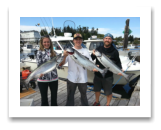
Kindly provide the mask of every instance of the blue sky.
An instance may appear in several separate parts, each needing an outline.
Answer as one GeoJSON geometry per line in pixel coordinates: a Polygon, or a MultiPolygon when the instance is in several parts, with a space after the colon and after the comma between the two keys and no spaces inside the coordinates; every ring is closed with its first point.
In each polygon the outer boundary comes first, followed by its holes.
{"type": "MultiPolygon", "coordinates": [[[[73,27],[74,28],[74,24],[75,22],[76,27],[75,28],[77,28],[80,24],[82,28],[83,26],[88,27],[89,27],[89,29],[93,28],[91,27],[98,28],[98,33],[104,34],[109,33],[110,33],[115,37],[122,36],[123,38],[124,34],[122,32],[124,31],[125,23],[126,19],[130,19],[130,21],[129,26],[132,31],[131,35],[132,35],[135,37],[140,37],[140,17],[52,17],[54,26],[54,28],[58,27],[59,28],[63,28],[64,21],[66,27],[68,25],[73,27]],[[67,20],[71,20],[71,21],[65,21],[67,20]],[[74,22],[70,22],[72,21],[74,22]]],[[[34,30],[38,30],[39,32],[42,27],[43,29],[45,25],[48,31],[52,26],[52,22],[51,17],[20,17],[20,29],[23,31],[34,30]],[[41,28],[34,26],[38,23],[40,23],[41,28]]]]}

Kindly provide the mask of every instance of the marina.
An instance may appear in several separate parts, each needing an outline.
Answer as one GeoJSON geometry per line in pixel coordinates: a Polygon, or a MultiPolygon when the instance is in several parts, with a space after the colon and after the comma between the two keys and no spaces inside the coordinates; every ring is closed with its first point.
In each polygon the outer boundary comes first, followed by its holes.
{"type": "MultiPolygon", "coordinates": [[[[135,78],[139,75],[140,75],[140,63],[134,59],[132,59],[132,57],[134,57],[138,56],[138,53],[134,53],[134,55],[133,55],[130,60],[129,52],[131,52],[133,54],[132,52],[140,52],[140,50],[138,49],[136,50],[131,50],[133,51],[128,50],[126,51],[118,50],[120,54],[120,58],[122,65],[124,71],[129,74],[131,73],[135,74],[131,79],[131,80],[135,78]]],[[[69,47],[73,47],[73,43],[72,41],[73,37],[71,37],[71,33],[64,33],[64,36],[55,36],[51,37],[52,42],[54,49],[54,50],[57,54],[62,53],[65,49],[69,47]]],[[[31,66],[31,71],[32,71],[36,68],[37,68],[36,56],[34,52],[31,52],[32,58],[25,53],[24,52],[24,57],[21,52],[20,61],[20,66],[22,69],[22,66],[31,66]],[[23,56],[23,58],[21,57],[23,56]]],[[[92,50],[99,46],[103,43],[101,39],[93,39],[91,40],[84,40],[85,46],[82,42],[82,47],[85,48],[87,48],[90,54],[92,53],[92,50]]],[[[57,69],[59,77],[60,78],[63,80],[65,80],[67,79],[68,69],[68,63],[65,63],[61,69],[57,69]]],[[[119,80],[119,83],[117,84],[125,85],[126,83],[126,81],[123,77],[120,81],[119,78],[121,77],[117,75],[114,75],[114,80],[113,84],[114,84],[119,80]]],[[[94,72],[87,70],[88,83],[93,83],[94,73],[94,72]]],[[[95,61],[94,62],[95,64],[95,61]]]]}
{"type": "MultiPolygon", "coordinates": [[[[140,47],[133,46],[132,44],[128,45],[128,33],[129,19],[127,19],[126,22],[124,37],[124,43],[122,47],[118,47],[113,42],[112,45],[116,49],[117,49],[119,53],[119,57],[122,65],[122,68],[126,74],[126,79],[128,74],[133,76],[127,80],[121,76],[117,75],[117,73],[113,75],[114,79],[112,89],[112,94],[113,96],[109,106],[140,106],[140,47]]],[[[33,86],[33,84],[28,87],[24,84],[24,80],[21,79],[21,73],[24,67],[31,71],[31,72],[37,68],[36,54],[39,47],[38,42],[40,37],[32,39],[30,39],[35,31],[29,32],[24,32],[24,37],[27,39],[21,38],[21,40],[23,43],[22,52],[20,52],[20,106],[41,106],[41,95],[37,83],[36,79],[33,86]],[[28,41],[33,41],[36,43],[32,44],[28,43],[28,41]],[[25,37],[30,33],[30,38],[25,37]]],[[[57,69],[58,77],[59,77],[58,84],[57,100],[58,106],[65,106],[67,98],[67,83],[68,67],[68,63],[67,63],[57,69]]],[[[64,36],[57,36],[54,29],[54,35],[50,36],[51,41],[53,45],[53,49],[56,53],[57,57],[60,53],[62,55],[64,50],[74,46],[73,40],[72,33],[68,32],[64,32],[64,36]]],[[[92,51],[98,47],[104,45],[103,39],[97,39],[97,36],[92,36],[87,40],[83,40],[81,46],[87,50],[91,56],[92,51]]],[[[94,72],[87,69],[87,75],[88,79],[87,84],[87,97],[89,106],[92,106],[95,101],[95,94],[93,90],[93,86],[94,72]]],[[[80,98],[81,96],[79,91],[77,87],[74,97],[75,99],[75,106],[81,106],[81,102],[80,98]]],[[[99,101],[101,106],[105,106],[108,98],[104,95],[104,91],[102,88],[99,101]]],[[[51,94],[48,88],[48,97],[49,107],[51,104],[51,94]]],[[[96,62],[95,59],[92,64],[96,62]]],[[[115,42],[115,40],[112,41],[115,42]]]]}
{"type": "MultiPolygon", "coordinates": [[[[132,93],[130,98],[129,99],[123,98],[112,98],[110,105],[111,106],[140,106],[140,91],[139,89],[135,89],[132,93]]],[[[58,85],[57,100],[58,106],[64,106],[66,105],[67,93],[67,85],[66,81],[58,80],[58,85]]],[[[20,102],[23,102],[23,100],[31,100],[32,102],[33,103],[27,104],[22,103],[21,106],[41,106],[41,97],[40,92],[38,87],[37,85],[35,89],[35,93],[33,93],[27,96],[20,98],[20,102]]],[[[92,106],[95,101],[95,96],[94,91],[89,91],[91,90],[87,89],[87,97],[89,105],[90,106],[92,106]]],[[[80,93],[78,89],[77,87],[74,98],[75,100],[75,106],[81,106],[80,93]]],[[[103,94],[101,94],[100,97],[100,104],[101,106],[105,106],[107,101],[106,96],[103,94]]],[[[48,100],[50,106],[51,104],[51,97],[50,90],[48,90],[48,100]]],[[[135,88],[138,88],[139,86],[140,85],[136,85],[135,88]]],[[[23,88],[23,90],[26,90],[26,88],[23,88]]]]}

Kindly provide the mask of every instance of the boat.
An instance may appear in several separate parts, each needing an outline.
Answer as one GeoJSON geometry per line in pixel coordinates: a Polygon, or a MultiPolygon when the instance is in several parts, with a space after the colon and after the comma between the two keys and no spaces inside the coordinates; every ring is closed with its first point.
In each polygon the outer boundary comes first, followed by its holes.
{"type": "Polygon", "coordinates": [[[124,47],[120,45],[116,45],[117,50],[118,49],[122,48],[124,47]]]}
{"type": "MultiPolygon", "coordinates": [[[[54,36],[50,37],[52,41],[54,50],[58,53],[58,54],[63,52],[67,47],[73,47],[74,43],[73,42],[73,37],[71,37],[71,34],[67,33],[68,34],[64,34],[64,36],[54,36]]],[[[128,55],[120,55],[120,58],[124,72],[127,69],[126,73],[132,73],[136,74],[131,78],[131,80],[140,75],[140,63],[136,61],[135,62],[133,57],[133,59],[129,59],[128,55]]],[[[90,54],[92,53],[92,50],[97,48],[98,46],[103,45],[103,39],[87,39],[89,40],[85,40],[82,42],[86,45],[82,44],[82,47],[88,49],[90,54]]],[[[31,57],[27,57],[22,59],[21,58],[20,67],[25,66],[30,66],[30,70],[33,71],[37,66],[37,65],[36,61],[35,56],[33,60],[31,57]]],[[[57,69],[58,74],[59,78],[59,79],[66,80],[67,80],[68,70],[68,63],[65,63],[61,69],[57,69]]],[[[115,84],[119,79],[119,82],[117,84],[125,85],[127,83],[125,79],[124,78],[118,79],[121,77],[121,76],[114,74],[114,80],[113,84],[115,84]]],[[[94,74],[94,72],[87,70],[88,84],[93,84],[94,74]]]]}
{"type": "Polygon", "coordinates": [[[35,45],[34,48],[37,50],[39,50],[40,46],[39,45],[35,45]]]}
{"type": "MultiPolygon", "coordinates": [[[[53,46],[54,51],[58,54],[63,52],[65,48],[69,47],[73,47],[73,43],[72,40],[73,42],[73,37],[70,36],[73,34],[69,33],[65,32],[67,33],[64,33],[64,36],[59,36],[53,35],[55,36],[50,36],[53,46]]],[[[37,66],[36,57],[36,53],[37,49],[35,49],[35,55],[28,55],[27,57],[23,57],[21,60],[20,64],[20,68],[22,68],[24,66],[30,66],[30,70],[33,71],[37,66]]]]}
{"type": "MultiPolygon", "coordinates": [[[[131,80],[140,75],[140,62],[139,62],[135,60],[138,55],[140,55],[140,50],[133,51],[127,50],[128,51],[118,50],[120,59],[121,61],[123,70],[126,71],[127,74],[130,73],[136,74],[131,78],[131,80]]],[[[88,40],[84,40],[85,43],[86,41],[86,46],[88,50],[89,48],[90,55],[92,52],[94,48],[95,50],[98,46],[102,46],[104,45],[103,40],[104,39],[97,39],[96,35],[95,37],[88,38],[88,40]]],[[[121,76],[114,74],[114,80],[113,84],[114,84],[119,80],[120,81],[116,84],[124,85],[126,84],[126,80],[123,78],[119,79],[121,76]]],[[[88,82],[90,83],[93,82],[93,78],[94,78],[93,72],[89,71],[87,71],[88,78],[88,82]]]]}
{"type": "Polygon", "coordinates": [[[36,50],[34,47],[33,49],[33,45],[29,43],[27,43],[22,46],[23,51],[31,51],[29,52],[33,51],[37,51],[36,50]]]}
{"type": "Polygon", "coordinates": [[[139,47],[136,46],[132,46],[134,45],[130,44],[127,46],[127,49],[134,49],[139,47]]]}
{"type": "Polygon", "coordinates": [[[23,50],[21,46],[20,47],[20,52],[24,51],[23,50]]]}

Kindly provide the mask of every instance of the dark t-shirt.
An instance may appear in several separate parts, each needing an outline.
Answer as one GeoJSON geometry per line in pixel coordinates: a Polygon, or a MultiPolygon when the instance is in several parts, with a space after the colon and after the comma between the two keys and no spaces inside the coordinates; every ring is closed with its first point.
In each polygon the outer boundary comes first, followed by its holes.
{"type": "MultiPolygon", "coordinates": [[[[108,58],[109,58],[121,69],[122,69],[121,60],[120,62],[119,54],[117,50],[118,49],[115,49],[111,44],[111,47],[107,48],[103,47],[105,46],[100,46],[97,48],[95,49],[97,50],[101,53],[105,54],[108,58]]],[[[96,58],[96,65],[99,65],[99,68],[104,69],[105,68],[99,61],[96,57],[95,55],[91,54],[92,60],[95,60],[96,58]]],[[[106,75],[105,73],[105,78],[112,76],[113,76],[113,73],[111,71],[107,71],[106,75]]],[[[95,75],[99,76],[97,77],[103,78],[100,72],[95,72],[95,75]]]]}

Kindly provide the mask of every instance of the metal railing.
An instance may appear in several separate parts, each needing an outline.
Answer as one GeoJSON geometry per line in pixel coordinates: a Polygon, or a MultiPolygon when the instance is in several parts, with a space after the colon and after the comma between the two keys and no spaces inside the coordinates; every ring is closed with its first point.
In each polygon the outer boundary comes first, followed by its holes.
{"type": "Polygon", "coordinates": [[[138,56],[138,52],[136,52],[136,53],[133,57],[128,63],[127,66],[130,67],[133,62],[135,62],[136,57],[138,56]]]}

